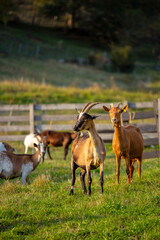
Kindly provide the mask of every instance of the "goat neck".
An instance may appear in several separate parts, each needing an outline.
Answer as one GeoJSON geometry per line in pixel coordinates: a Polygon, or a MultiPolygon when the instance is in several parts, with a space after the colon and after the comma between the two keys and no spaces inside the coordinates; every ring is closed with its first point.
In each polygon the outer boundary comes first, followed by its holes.
{"type": "Polygon", "coordinates": [[[92,122],[90,128],[87,130],[89,134],[91,141],[95,144],[93,145],[97,145],[99,142],[99,137],[95,128],[95,125],[93,121],[92,122]]]}
{"type": "Polygon", "coordinates": [[[35,169],[40,162],[41,161],[41,157],[42,157],[40,153],[40,152],[39,148],[36,152],[36,153],[33,154],[31,158],[31,159],[33,163],[33,168],[35,169]]]}
{"type": "Polygon", "coordinates": [[[121,140],[123,137],[123,133],[122,129],[121,122],[116,122],[118,123],[114,124],[113,128],[114,126],[114,135],[115,135],[117,140],[121,140]]]}

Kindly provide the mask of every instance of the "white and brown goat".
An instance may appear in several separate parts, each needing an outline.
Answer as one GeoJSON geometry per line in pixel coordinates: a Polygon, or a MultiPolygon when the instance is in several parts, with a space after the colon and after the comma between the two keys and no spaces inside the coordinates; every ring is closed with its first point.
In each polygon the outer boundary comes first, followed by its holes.
{"type": "Polygon", "coordinates": [[[122,108],[120,108],[120,104],[119,103],[117,107],[114,107],[112,103],[111,105],[111,109],[109,109],[105,106],[103,106],[103,109],[108,112],[109,112],[111,121],[113,123],[114,131],[113,139],[112,144],[113,152],[115,153],[116,157],[116,162],[117,168],[116,170],[117,184],[119,183],[120,169],[121,162],[121,158],[126,160],[126,171],[128,178],[128,183],[130,182],[130,178],[132,178],[134,170],[134,162],[137,161],[138,163],[138,168],[139,180],[141,176],[141,167],[144,144],[143,138],[139,128],[132,125],[125,126],[125,127],[121,126],[121,114],[126,111],[128,107],[127,105],[122,108]]]}
{"type": "Polygon", "coordinates": [[[87,193],[85,182],[85,175],[87,171],[88,179],[88,193],[90,196],[91,192],[91,186],[92,180],[90,170],[97,169],[100,165],[100,177],[101,193],[103,193],[103,184],[104,166],[104,162],[106,154],[106,148],[102,140],[98,134],[95,128],[94,119],[98,116],[92,116],[88,114],[88,112],[91,108],[97,104],[99,103],[97,102],[93,103],[89,103],[85,105],[85,106],[79,114],[77,120],[77,121],[74,127],[74,131],[79,132],[85,130],[89,133],[84,133],[83,135],[79,134],[73,142],[72,147],[72,184],[70,192],[70,194],[73,194],[73,190],[75,182],[75,171],[78,167],[82,168],[81,172],[80,173],[80,178],[82,186],[83,193],[87,193]]]}
{"type": "Polygon", "coordinates": [[[11,152],[16,152],[17,154],[17,150],[7,143],[5,142],[0,142],[0,152],[4,151],[11,152]]]}
{"type": "Polygon", "coordinates": [[[11,179],[16,178],[20,176],[22,177],[22,183],[24,186],[27,181],[27,183],[29,182],[28,175],[33,171],[34,171],[38,164],[40,163],[42,157],[43,159],[44,157],[46,148],[46,144],[44,144],[44,140],[43,142],[38,144],[39,145],[35,144],[34,145],[36,149],[36,153],[32,155],[28,154],[16,154],[9,152],[0,152],[0,178],[5,179],[11,179]]]}

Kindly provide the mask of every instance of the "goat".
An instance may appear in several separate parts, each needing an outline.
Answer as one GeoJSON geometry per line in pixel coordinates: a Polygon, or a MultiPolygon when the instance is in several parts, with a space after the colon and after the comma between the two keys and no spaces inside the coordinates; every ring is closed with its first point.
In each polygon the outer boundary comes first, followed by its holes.
{"type": "Polygon", "coordinates": [[[47,148],[47,152],[50,159],[52,160],[52,158],[50,154],[49,146],[56,147],[63,146],[64,150],[64,160],[66,160],[66,157],[68,153],[68,148],[69,146],[75,138],[77,134],[78,133],[63,132],[59,132],[47,130],[46,130],[36,134],[38,135],[36,136],[40,136],[42,140],[45,135],[46,137],[46,142],[49,142],[49,144],[47,148]]]}
{"type": "Polygon", "coordinates": [[[32,155],[26,154],[16,154],[8,152],[0,152],[0,178],[5,179],[11,179],[16,178],[20,176],[22,176],[22,183],[24,186],[26,182],[29,183],[29,181],[28,176],[30,172],[34,171],[37,166],[41,160],[41,158],[44,158],[46,147],[46,145],[43,139],[43,143],[39,143],[38,145],[34,143],[34,147],[36,148],[36,153],[32,155]]]}
{"type": "Polygon", "coordinates": [[[17,154],[17,150],[9,145],[8,143],[4,142],[0,142],[0,152],[4,151],[11,152],[16,152],[17,154]]]}
{"type": "Polygon", "coordinates": [[[106,148],[102,140],[98,134],[95,128],[94,119],[98,116],[92,116],[88,114],[88,111],[95,105],[99,103],[97,102],[93,103],[89,103],[85,105],[81,112],[77,112],[79,113],[77,120],[77,121],[74,127],[74,131],[79,132],[85,130],[88,132],[82,135],[80,133],[73,142],[72,147],[72,184],[70,192],[70,195],[73,194],[73,190],[75,182],[75,171],[78,167],[82,168],[81,172],[80,173],[80,178],[82,186],[83,193],[87,193],[85,182],[85,175],[87,171],[88,179],[88,195],[91,195],[91,186],[92,180],[90,172],[90,170],[97,169],[100,165],[100,177],[101,193],[103,193],[103,182],[104,166],[104,162],[106,154],[106,148]]]}
{"type": "Polygon", "coordinates": [[[25,154],[27,154],[28,150],[28,148],[34,148],[34,144],[35,142],[38,146],[38,144],[41,139],[38,135],[37,137],[37,132],[35,133],[31,133],[27,135],[26,136],[24,140],[25,150],[25,154]]]}
{"type": "Polygon", "coordinates": [[[114,152],[116,156],[116,162],[117,168],[116,170],[117,184],[119,184],[120,169],[121,159],[122,158],[126,160],[126,171],[128,178],[128,183],[130,182],[130,178],[134,177],[133,176],[134,168],[134,162],[137,161],[138,163],[138,170],[139,180],[141,177],[141,170],[142,156],[144,147],[144,143],[143,138],[141,132],[139,128],[132,125],[128,125],[124,127],[122,126],[121,125],[121,113],[127,111],[125,110],[129,107],[127,105],[122,108],[121,110],[120,105],[119,103],[117,107],[114,107],[112,103],[111,105],[111,109],[109,109],[105,106],[103,106],[103,109],[108,112],[109,112],[111,121],[115,130],[114,131],[112,146],[114,152]]]}

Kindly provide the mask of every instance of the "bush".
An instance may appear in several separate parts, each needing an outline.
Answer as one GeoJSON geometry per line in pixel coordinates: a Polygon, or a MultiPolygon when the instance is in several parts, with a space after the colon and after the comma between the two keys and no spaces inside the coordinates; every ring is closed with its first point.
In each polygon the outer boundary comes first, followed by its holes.
{"type": "Polygon", "coordinates": [[[120,46],[112,45],[111,48],[110,58],[112,65],[112,69],[117,71],[124,72],[131,72],[133,70],[134,66],[133,56],[132,51],[132,47],[127,45],[122,47],[120,46]]]}

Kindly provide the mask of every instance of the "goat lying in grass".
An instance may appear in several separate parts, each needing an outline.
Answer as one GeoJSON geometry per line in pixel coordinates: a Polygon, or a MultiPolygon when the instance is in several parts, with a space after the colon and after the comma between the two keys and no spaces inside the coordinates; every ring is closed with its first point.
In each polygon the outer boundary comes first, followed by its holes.
{"type": "Polygon", "coordinates": [[[91,192],[91,186],[92,180],[90,170],[97,169],[100,165],[100,177],[101,193],[103,193],[103,182],[104,166],[104,162],[106,154],[106,148],[102,140],[98,134],[95,128],[94,120],[97,116],[92,116],[87,113],[94,105],[99,104],[97,103],[89,103],[85,105],[85,106],[79,114],[78,119],[74,127],[75,132],[79,132],[85,130],[89,133],[82,136],[79,134],[74,141],[72,145],[72,184],[70,192],[70,194],[73,194],[73,190],[75,182],[75,171],[78,167],[82,168],[80,175],[80,178],[82,186],[83,193],[87,193],[85,182],[85,175],[87,171],[88,178],[88,182],[89,186],[88,193],[90,196],[91,192]]]}
{"type": "Polygon", "coordinates": [[[16,152],[17,154],[17,150],[9,145],[8,143],[4,142],[0,142],[0,152],[4,151],[11,152],[16,152]]]}
{"type": "Polygon", "coordinates": [[[106,106],[102,106],[105,111],[109,112],[111,121],[113,124],[115,130],[114,133],[112,144],[113,150],[116,156],[116,160],[117,168],[116,173],[117,179],[117,183],[119,183],[120,170],[121,158],[126,159],[126,171],[128,178],[128,183],[130,182],[130,178],[134,177],[133,176],[134,168],[134,162],[137,161],[138,163],[138,168],[139,180],[141,177],[141,167],[144,144],[143,138],[139,128],[136,127],[131,125],[125,126],[126,127],[121,126],[121,116],[122,112],[125,112],[128,107],[127,105],[125,106],[121,109],[119,107],[120,103],[116,108],[112,104],[110,109],[109,110],[106,106]]]}
{"type": "Polygon", "coordinates": [[[46,145],[43,139],[43,143],[35,144],[34,145],[35,149],[36,147],[36,153],[32,155],[26,154],[16,154],[9,152],[0,152],[0,178],[7,179],[11,179],[16,178],[20,176],[22,176],[22,183],[24,186],[27,181],[27,183],[29,182],[28,175],[33,171],[34,171],[37,166],[41,160],[41,158],[44,158],[46,147],[46,145]]]}
{"type": "Polygon", "coordinates": [[[40,132],[42,133],[37,133],[37,137],[38,135],[42,140],[45,135],[46,139],[46,142],[49,142],[49,146],[48,145],[47,149],[48,154],[50,158],[51,159],[53,158],[51,157],[49,147],[50,146],[55,147],[63,146],[64,150],[64,160],[66,160],[66,157],[68,153],[68,150],[69,146],[75,138],[77,134],[78,133],[62,132],[58,132],[47,130],[45,131],[40,132]]]}

